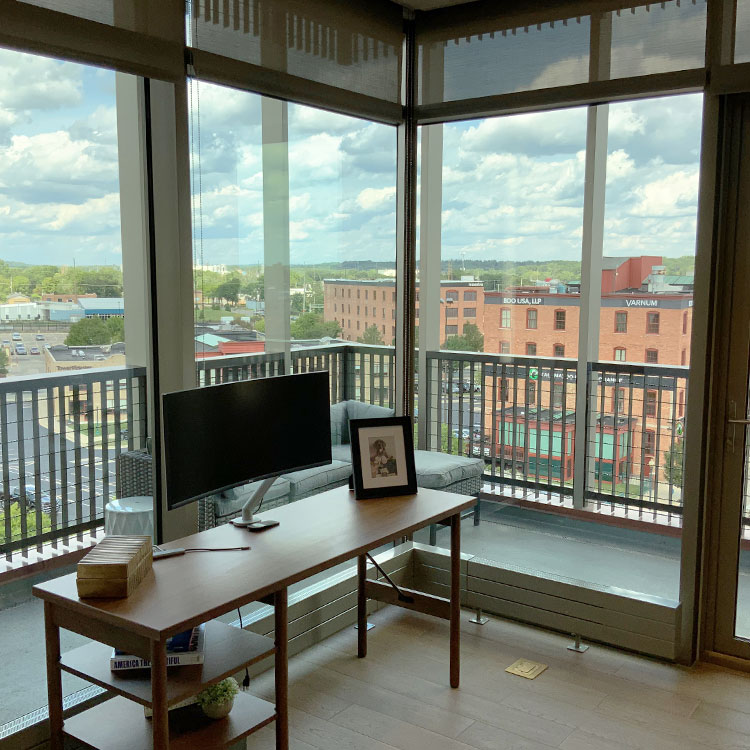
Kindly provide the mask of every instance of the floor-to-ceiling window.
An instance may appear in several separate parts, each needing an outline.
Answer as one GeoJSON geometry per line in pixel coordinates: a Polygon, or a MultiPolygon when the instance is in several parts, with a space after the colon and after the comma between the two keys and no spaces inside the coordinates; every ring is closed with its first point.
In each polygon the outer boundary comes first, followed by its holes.
{"type": "MultiPolygon", "coordinates": [[[[7,564],[49,558],[62,551],[91,543],[89,537],[102,529],[104,505],[116,497],[117,456],[130,449],[145,447],[147,431],[146,334],[138,316],[125,314],[129,303],[136,307],[144,292],[133,280],[143,276],[141,257],[125,252],[121,223],[120,160],[124,147],[118,130],[116,73],[89,66],[0,49],[0,411],[0,549],[7,564]]],[[[43,619],[40,602],[31,598],[28,580],[4,587],[0,605],[0,657],[4,665],[0,689],[0,725],[46,705],[43,619]],[[17,674],[25,674],[23,691],[12,680],[17,674]]],[[[62,682],[66,695],[82,688],[82,681],[67,675],[62,682]]],[[[65,650],[81,642],[81,638],[67,632],[62,642],[65,650]]],[[[137,154],[128,153],[129,162],[137,163],[137,154]]],[[[124,75],[121,84],[136,80],[124,75]]]]}

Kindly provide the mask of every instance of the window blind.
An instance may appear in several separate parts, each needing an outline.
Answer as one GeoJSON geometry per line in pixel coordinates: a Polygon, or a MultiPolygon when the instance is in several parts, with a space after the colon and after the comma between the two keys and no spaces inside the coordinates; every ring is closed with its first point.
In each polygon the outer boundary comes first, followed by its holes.
{"type": "MultiPolygon", "coordinates": [[[[402,12],[400,7],[386,0],[227,0],[189,0],[189,43],[196,50],[208,52],[271,70],[393,103],[400,102],[402,42],[402,12]]],[[[284,79],[278,77],[279,96],[284,95],[284,79]]],[[[201,76],[200,66],[196,62],[196,75],[201,76]]]]}
{"type": "Polygon", "coordinates": [[[177,81],[184,74],[184,0],[161,0],[155,3],[148,0],[0,0],[0,44],[22,51],[39,53],[85,63],[91,63],[130,73],[177,81]]]}
{"type": "Polygon", "coordinates": [[[669,0],[658,3],[574,2],[564,3],[521,3],[503,14],[486,2],[473,3],[476,9],[470,14],[461,6],[421,15],[416,28],[421,60],[419,104],[428,105],[616,79],[704,68],[707,0],[669,0]]]}

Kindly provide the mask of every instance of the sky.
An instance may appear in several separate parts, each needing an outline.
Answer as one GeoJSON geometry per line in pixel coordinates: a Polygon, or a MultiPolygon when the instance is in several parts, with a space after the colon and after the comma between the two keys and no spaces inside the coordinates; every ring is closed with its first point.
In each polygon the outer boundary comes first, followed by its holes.
{"type": "MultiPolygon", "coordinates": [[[[0,50],[0,259],[60,265],[120,265],[121,258],[114,72],[0,50]]],[[[585,160],[586,108],[580,108],[444,125],[442,228],[443,259],[520,260],[580,260],[585,160]]],[[[288,108],[290,263],[363,260],[394,261],[396,238],[396,129],[291,103],[288,108]]],[[[690,95],[610,105],[605,212],[604,253],[608,255],[660,254],[667,256],[694,255],[702,96],[690,95]]],[[[195,263],[255,265],[263,262],[263,152],[261,144],[261,97],[201,82],[190,85],[195,263]]],[[[269,146],[266,158],[278,161],[280,146],[269,146]]]]}

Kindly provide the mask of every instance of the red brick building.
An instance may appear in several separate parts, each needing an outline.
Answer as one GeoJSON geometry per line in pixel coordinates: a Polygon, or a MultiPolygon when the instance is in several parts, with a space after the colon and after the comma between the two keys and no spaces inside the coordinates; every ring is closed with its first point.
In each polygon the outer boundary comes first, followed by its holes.
{"type": "MultiPolygon", "coordinates": [[[[324,320],[336,320],[342,327],[342,339],[354,341],[363,336],[365,329],[374,324],[386,345],[393,345],[396,331],[396,288],[394,280],[361,280],[332,279],[324,281],[324,320]]],[[[451,335],[462,334],[464,323],[473,323],[481,329],[483,323],[484,289],[481,281],[441,281],[440,327],[442,332],[441,341],[451,335]]],[[[419,325],[419,288],[417,284],[417,303],[416,307],[417,325],[419,325]]]]}

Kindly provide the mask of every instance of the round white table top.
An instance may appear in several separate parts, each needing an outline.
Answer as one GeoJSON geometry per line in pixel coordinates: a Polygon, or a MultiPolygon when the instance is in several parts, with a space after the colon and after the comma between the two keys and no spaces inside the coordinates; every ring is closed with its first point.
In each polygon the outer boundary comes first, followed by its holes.
{"type": "Polygon", "coordinates": [[[113,500],[106,504],[106,510],[113,512],[124,513],[153,512],[153,498],[150,496],[133,496],[113,500]]]}

